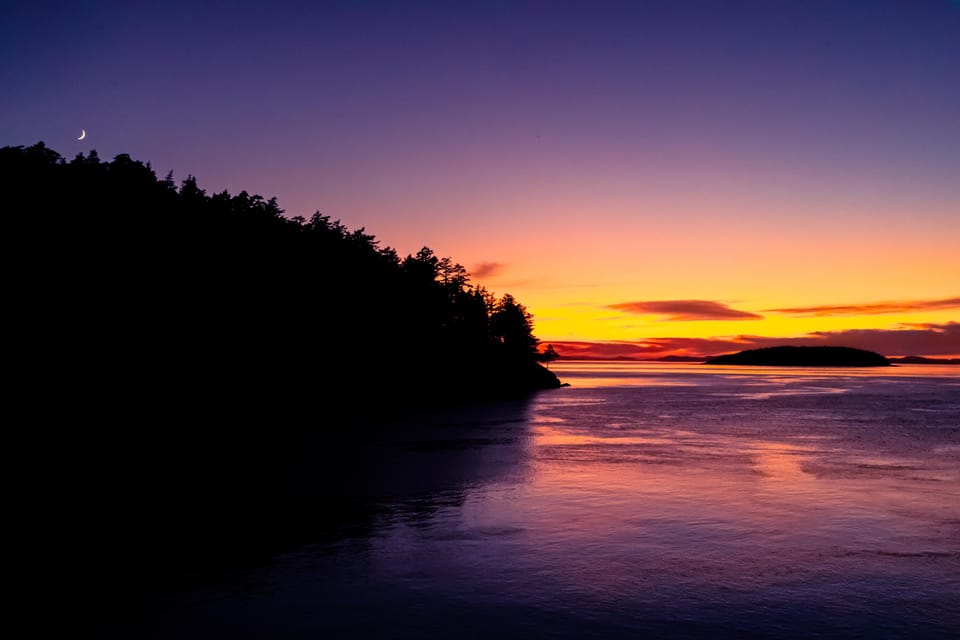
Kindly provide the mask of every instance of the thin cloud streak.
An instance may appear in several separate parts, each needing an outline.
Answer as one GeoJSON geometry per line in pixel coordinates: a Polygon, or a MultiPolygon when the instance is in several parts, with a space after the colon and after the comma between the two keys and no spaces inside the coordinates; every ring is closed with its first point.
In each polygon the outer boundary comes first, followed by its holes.
{"type": "Polygon", "coordinates": [[[673,321],[728,320],[755,320],[760,319],[764,317],[754,313],[733,309],[720,302],[705,300],[668,300],[664,301],[640,301],[610,304],[608,308],[635,314],[664,315],[666,320],[673,321]]]}
{"type": "Polygon", "coordinates": [[[807,316],[858,315],[878,315],[882,314],[937,310],[955,308],[960,308],[960,297],[946,299],[918,301],[890,301],[860,304],[838,305],[824,305],[820,306],[767,309],[766,312],[779,313],[790,315],[807,316]]]}
{"type": "Polygon", "coordinates": [[[846,346],[874,351],[887,356],[919,355],[924,356],[960,356],[960,322],[949,322],[944,324],[905,325],[897,329],[864,329],[813,332],[803,336],[786,338],[744,335],[706,338],[681,338],[673,337],[653,338],[637,342],[625,341],[614,342],[560,341],[550,342],[563,359],[619,359],[648,360],[671,356],[708,357],[748,349],[785,345],[800,346],[846,346]]]}
{"type": "Polygon", "coordinates": [[[502,263],[490,261],[492,262],[482,262],[474,266],[471,270],[471,275],[476,278],[486,278],[495,276],[501,273],[505,265],[502,263]]]}

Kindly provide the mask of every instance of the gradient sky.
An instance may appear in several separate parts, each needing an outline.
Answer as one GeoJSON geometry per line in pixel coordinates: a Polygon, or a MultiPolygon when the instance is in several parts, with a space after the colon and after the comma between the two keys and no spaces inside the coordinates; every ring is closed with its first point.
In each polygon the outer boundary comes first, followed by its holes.
{"type": "Polygon", "coordinates": [[[209,192],[226,189],[276,196],[288,215],[328,214],[351,228],[362,227],[404,255],[424,245],[463,264],[492,291],[514,293],[535,315],[537,336],[569,353],[642,356],[727,352],[739,345],[793,342],[850,344],[893,354],[960,355],[960,2],[818,0],[610,2],[172,2],[4,2],[0,7],[0,145],[29,145],[41,140],[68,158],[94,148],[105,160],[125,152],[180,180],[192,173],[209,192]]]}

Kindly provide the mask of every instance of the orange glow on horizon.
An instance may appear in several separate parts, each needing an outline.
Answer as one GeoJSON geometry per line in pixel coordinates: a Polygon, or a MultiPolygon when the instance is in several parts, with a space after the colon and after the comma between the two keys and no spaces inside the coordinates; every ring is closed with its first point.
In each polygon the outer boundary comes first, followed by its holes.
{"type": "MultiPolygon", "coordinates": [[[[960,203],[953,194],[858,189],[856,185],[831,190],[787,179],[778,184],[735,175],[724,182],[722,170],[717,177],[690,174],[690,183],[678,181],[677,174],[637,183],[626,172],[569,176],[560,181],[503,182],[479,193],[468,185],[454,185],[417,204],[417,211],[395,211],[398,222],[415,213],[432,216],[430,227],[389,226],[377,235],[404,255],[426,245],[477,271],[475,281],[497,294],[512,293],[535,317],[535,334],[543,341],[640,341],[657,338],[719,338],[740,336],[800,338],[816,332],[893,331],[920,325],[943,325],[960,320],[960,307],[811,314],[789,313],[770,310],[875,304],[893,301],[934,301],[960,297],[960,259],[955,248],[960,237],[960,203]],[[624,312],[630,302],[704,300],[744,312],[742,319],[667,321],[662,314],[624,312]]],[[[886,355],[944,355],[913,352],[906,348],[886,355]]],[[[374,210],[396,210],[395,201],[380,203],[374,210]]],[[[960,343],[950,353],[960,353],[960,343]]]]}
{"type": "MultiPolygon", "coordinates": [[[[535,317],[535,334],[543,341],[635,341],[663,337],[713,338],[745,335],[766,337],[801,338],[810,334],[865,330],[890,331],[924,325],[943,325],[960,320],[960,305],[879,312],[868,307],[889,301],[941,301],[960,297],[960,263],[954,246],[960,235],[960,223],[949,223],[947,233],[933,233],[923,228],[868,226],[861,230],[836,229],[831,237],[815,225],[798,224],[796,229],[766,229],[701,220],[696,232],[666,222],[651,233],[631,229],[628,222],[620,233],[563,221],[562,216],[556,224],[544,228],[536,244],[477,238],[483,249],[471,251],[472,243],[461,246],[474,262],[496,261],[502,268],[482,281],[490,290],[515,294],[535,317]],[[666,300],[709,300],[761,318],[667,321],[662,314],[624,312],[625,303],[666,300]],[[864,313],[787,313],[776,309],[864,306],[864,313]]],[[[954,341],[954,349],[935,353],[917,352],[907,347],[885,351],[889,356],[959,354],[960,344],[954,341]]],[[[662,355],[708,355],[674,350],[662,355]]]]}

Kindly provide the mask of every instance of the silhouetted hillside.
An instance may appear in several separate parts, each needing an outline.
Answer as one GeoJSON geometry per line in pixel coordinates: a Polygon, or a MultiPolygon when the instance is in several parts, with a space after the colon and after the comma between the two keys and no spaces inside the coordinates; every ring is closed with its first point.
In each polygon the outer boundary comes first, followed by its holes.
{"type": "Polygon", "coordinates": [[[225,529],[242,540],[272,527],[303,433],[328,433],[332,444],[340,431],[397,409],[519,395],[561,384],[540,364],[529,313],[509,294],[499,298],[471,282],[463,267],[426,249],[402,258],[362,229],[350,230],[325,215],[287,219],[275,200],[243,192],[206,194],[191,176],[178,185],[125,154],[103,163],[94,152],[67,161],[40,144],[0,149],[5,240],[14,259],[8,273],[7,322],[15,396],[28,408],[25,451],[40,455],[31,473],[46,479],[66,510],[62,517],[83,523],[89,554],[131,555],[130,564],[147,560],[141,551],[150,547],[154,567],[198,540],[220,540],[225,529]]]}
{"type": "Polygon", "coordinates": [[[733,354],[723,355],[707,360],[705,364],[740,365],[799,366],[890,366],[890,362],[883,356],[869,351],[846,347],[817,346],[813,347],[780,346],[743,351],[733,354]]]}
{"type": "Polygon", "coordinates": [[[88,373],[92,357],[127,394],[164,395],[167,399],[224,394],[252,402],[265,395],[310,404],[321,398],[334,403],[356,395],[414,402],[517,393],[560,384],[531,366],[538,357],[528,312],[509,294],[498,299],[482,287],[472,285],[463,267],[426,249],[404,259],[361,229],[351,231],[317,212],[310,220],[285,218],[275,200],[245,193],[207,195],[190,176],[178,188],[169,177],[159,180],[149,166],[123,155],[102,163],[94,152],[67,162],[41,145],[0,149],[0,168],[8,184],[6,198],[16,203],[6,222],[20,228],[6,237],[31,251],[18,273],[34,305],[20,311],[33,315],[32,328],[46,328],[46,344],[35,345],[76,373],[88,373]]]}

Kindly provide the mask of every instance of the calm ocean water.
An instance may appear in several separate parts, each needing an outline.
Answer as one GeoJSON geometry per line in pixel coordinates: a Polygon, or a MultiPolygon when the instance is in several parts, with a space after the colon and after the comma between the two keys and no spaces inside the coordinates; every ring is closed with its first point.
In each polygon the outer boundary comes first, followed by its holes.
{"type": "Polygon", "coordinates": [[[263,562],[160,595],[119,633],[137,637],[333,638],[644,637],[806,637],[933,638],[960,637],[960,368],[917,365],[865,370],[756,368],[626,363],[558,363],[551,366],[570,387],[542,393],[530,400],[412,418],[388,429],[373,429],[336,448],[319,438],[293,490],[306,509],[345,508],[322,532],[263,562]]]}

